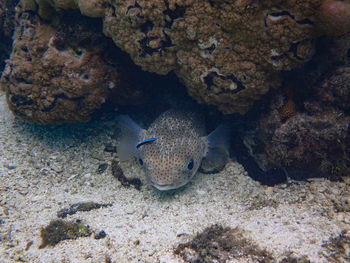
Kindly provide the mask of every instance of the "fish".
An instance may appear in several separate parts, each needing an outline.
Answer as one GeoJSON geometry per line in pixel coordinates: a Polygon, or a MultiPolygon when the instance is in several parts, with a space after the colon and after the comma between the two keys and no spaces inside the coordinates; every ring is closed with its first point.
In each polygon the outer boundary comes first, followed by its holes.
{"type": "Polygon", "coordinates": [[[209,160],[215,163],[215,159],[219,157],[222,161],[222,156],[229,157],[230,131],[230,125],[226,123],[219,126],[213,131],[209,135],[205,135],[205,126],[198,113],[175,109],[171,109],[164,112],[153,121],[147,129],[142,128],[127,115],[119,115],[117,118],[120,134],[119,142],[117,146],[118,155],[121,161],[126,161],[136,157],[139,163],[142,167],[148,180],[152,186],[161,191],[176,189],[186,185],[194,176],[197,172],[203,159],[209,160]]]}

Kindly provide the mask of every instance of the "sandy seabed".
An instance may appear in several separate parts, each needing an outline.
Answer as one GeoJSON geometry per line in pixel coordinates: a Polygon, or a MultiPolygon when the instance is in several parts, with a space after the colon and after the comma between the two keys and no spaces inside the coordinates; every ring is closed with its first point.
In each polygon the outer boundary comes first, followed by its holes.
{"type": "MultiPolygon", "coordinates": [[[[306,182],[292,182],[272,187],[263,186],[251,179],[241,165],[234,161],[230,161],[222,172],[215,174],[198,174],[191,183],[181,190],[170,193],[160,192],[148,185],[139,167],[132,163],[123,163],[122,167],[126,176],[140,178],[143,183],[140,192],[133,187],[124,187],[111,173],[111,161],[117,158],[116,154],[105,151],[106,144],[115,145],[114,133],[116,128],[115,120],[109,116],[99,118],[86,124],[41,127],[37,125],[28,123],[14,117],[7,107],[4,95],[0,95],[0,155],[0,262],[184,262],[183,258],[173,253],[178,244],[190,241],[197,233],[214,224],[240,229],[245,232],[245,237],[262,249],[269,251],[277,260],[291,254],[296,257],[306,256],[311,262],[342,262],[350,250],[349,246],[343,249],[345,254],[336,259],[325,245],[331,238],[350,230],[349,182],[332,182],[322,179],[317,179],[306,182]],[[64,220],[79,220],[88,225],[93,232],[92,236],[62,241],[53,247],[49,246],[39,249],[41,242],[40,231],[49,224],[51,220],[57,219],[57,212],[75,203],[88,201],[113,204],[112,206],[70,215],[64,220]],[[102,230],[108,235],[104,238],[95,240],[94,234],[102,230]],[[108,168],[103,172],[97,170],[101,164],[108,164],[108,168]]],[[[256,262],[252,259],[243,256],[227,260],[227,262],[256,262]]]]}

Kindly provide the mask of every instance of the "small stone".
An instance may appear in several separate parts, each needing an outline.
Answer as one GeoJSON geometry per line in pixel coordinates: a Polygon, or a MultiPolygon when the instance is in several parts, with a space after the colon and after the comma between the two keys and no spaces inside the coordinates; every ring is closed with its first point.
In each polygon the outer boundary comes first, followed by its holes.
{"type": "Polygon", "coordinates": [[[59,173],[63,172],[64,169],[62,164],[58,163],[52,163],[54,164],[50,165],[51,169],[56,172],[59,173]]]}
{"type": "Polygon", "coordinates": [[[101,239],[106,237],[106,234],[104,230],[101,230],[99,233],[95,234],[95,239],[101,239]]]}
{"type": "Polygon", "coordinates": [[[130,215],[135,213],[135,209],[131,207],[129,207],[125,210],[126,214],[130,215]]]}
{"type": "Polygon", "coordinates": [[[107,163],[104,163],[100,164],[97,170],[97,173],[101,174],[108,168],[108,164],[107,163]]]}
{"type": "Polygon", "coordinates": [[[106,145],[104,151],[114,153],[118,152],[117,151],[117,147],[112,145],[108,145],[110,144],[106,145]]]}
{"type": "Polygon", "coordinates": [[[14,169],[16,169],[17,166],[13,164],[9,163],[8,165],[7,163],[7,168],[11,170],[14,169]]]}

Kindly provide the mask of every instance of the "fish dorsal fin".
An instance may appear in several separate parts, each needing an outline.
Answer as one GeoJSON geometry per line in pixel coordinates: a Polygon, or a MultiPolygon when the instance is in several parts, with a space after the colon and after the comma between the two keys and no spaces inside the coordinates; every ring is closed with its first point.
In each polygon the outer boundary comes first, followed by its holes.
{"type": "Polygon", "coordinates": [[[134,156],[136,156],[137,148],[137,144],[139,143],[139,139],[141,134],[144,130],[137,124],[127,115],[121,115],[117,117],[117,120],[119,125],[120,131],[119,137],[118,154],[119,157],[122,161],[130,159],[134,156]]]}

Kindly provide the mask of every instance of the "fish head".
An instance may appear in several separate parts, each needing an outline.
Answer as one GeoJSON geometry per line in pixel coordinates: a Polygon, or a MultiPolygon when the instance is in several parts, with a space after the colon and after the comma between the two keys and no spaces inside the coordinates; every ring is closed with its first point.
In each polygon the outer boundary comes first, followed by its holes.
{"type": "Polygon", "coordinates": [[[146,176],[153,186],[159,190],[169,190],[178,188],[188,183],[196,173],[200,165],[205,149],[205,142],[199,137],[188,137],[176,138],[172,140],[159,136],[157,140],[143,145],[140,148],[138,157],[140,165],[144,168],[146,176]]]}

